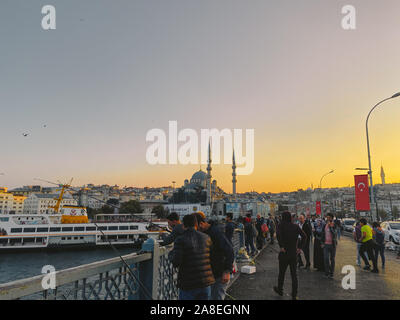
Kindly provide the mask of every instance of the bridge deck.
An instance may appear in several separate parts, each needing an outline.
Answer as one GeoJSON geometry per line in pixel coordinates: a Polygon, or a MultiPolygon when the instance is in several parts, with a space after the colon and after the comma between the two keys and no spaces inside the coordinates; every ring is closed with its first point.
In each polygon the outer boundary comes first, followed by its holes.
{"type": "MultiPolygon", "coordinates": [[[[379,274],[374,274],[364,270],[356,265],[356,244],[351,238],[342,236],[337,249],[335,273],[333,280],[324,278],[323,273],[315,271],[312,267],[311,270],[298,270],[299,286],[299,291],[298,296],[300,300],[342,300],[359,299],[363,300],[376,299],[382,300],[393,299],[400,299],[400,260],[397,260],[394,252],[386,251],[386,266],[385,270],[381,270],[381,259],[378,260],[379,274]],[[353,265],[356,270],[356,290],[346,290],[342,288],[341,283],[344,276],[341,272],[343,265],[353,265]]],[[[282,298],[273,292],[272,287],[277,284],[278,270],[278,254],[279,246],[275,244],[264,249],[258,257],[256,265],[257,269],[256,273],[251,275],[241,274],[239,278],[233,283],[228,292],[233,298],[243,300],[275,300],[290,299],[291,285],[290,271],[288,267],[285,279],[284,290],[285,294],[282,298]]]]}

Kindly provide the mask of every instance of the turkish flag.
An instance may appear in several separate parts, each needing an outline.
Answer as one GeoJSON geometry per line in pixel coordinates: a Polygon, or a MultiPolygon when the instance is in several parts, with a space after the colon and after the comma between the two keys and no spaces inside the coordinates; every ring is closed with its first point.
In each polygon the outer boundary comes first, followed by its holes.
{"type": "Polygon", "coordinates": [[[355,184],[355,196],[356,210],[359,211],[370,211],[370,200],[369,193],[368,180],[368,176],[367,174],[365,175],[356,175],[354,176],[355,184]]]}
{"type": "Polygon", "coordinates": [[[317,215],[321,215],[321,201],[316,201],[316,213],[317,215]]]}

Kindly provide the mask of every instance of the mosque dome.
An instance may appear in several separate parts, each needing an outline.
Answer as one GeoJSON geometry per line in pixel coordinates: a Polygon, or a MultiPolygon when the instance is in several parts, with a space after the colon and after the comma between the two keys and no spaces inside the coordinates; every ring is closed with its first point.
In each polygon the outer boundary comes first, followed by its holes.
{"type": "Polygon", "coordinates": [[[200,185],[204,187],[205,187],[207,178],[207,174],[204,171],[200,170],[193,174],[191,180],[190,178],[190,183],[193,184],[200,185]]]}

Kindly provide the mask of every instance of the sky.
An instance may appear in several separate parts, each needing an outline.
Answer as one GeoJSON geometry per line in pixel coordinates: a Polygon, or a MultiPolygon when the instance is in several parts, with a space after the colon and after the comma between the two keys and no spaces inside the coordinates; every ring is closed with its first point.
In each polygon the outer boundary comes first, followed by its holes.
{"type": "MultiPolygon", "coordinates": [[[[377,102],[400,91],[399,0],[352,0],[351,4],[356,8],[356,30],[343,30],[341,23],[344,16],[340,10],[350,1],[306,0],[254,0],[250,1],[234,0],[135,0],[37,1],[3,0],[0,4],[0,118],[1,122],[0,185],[11,187],[38,184],[35,178],[66,181],[73,177],[75,186],[89,183],[125,186],[167,186],[176,181],[178,187],[198,169],[200,165],[150,165],[146,160],[146,151],[151,143],[145,141],[147,132],[155,127],[168,131],[168,121],[178,121],[178,129],[255,129],[255,160],[253,174],[238,177],[237,191],[282,192],[318,186],[321,176],[334,168],[334,173],[324,178],[323,187],[354,186],[355,167],[368,167],[365,127],[367,113],[377,102]],[[56,7],[56,30],[43,30],[41,9],[46,3],[56,7]]],[[[400,181],[400,155],[399,142],[400,98],[386,102],[373,113],[369,121],[373,177],[375,183],[380,183],[380,166],[384,166],[387,183],[400,181]]],[[[231,192],[231,166],[227,164],[213,165],[212,176],[225,191],[231,192]]]]}

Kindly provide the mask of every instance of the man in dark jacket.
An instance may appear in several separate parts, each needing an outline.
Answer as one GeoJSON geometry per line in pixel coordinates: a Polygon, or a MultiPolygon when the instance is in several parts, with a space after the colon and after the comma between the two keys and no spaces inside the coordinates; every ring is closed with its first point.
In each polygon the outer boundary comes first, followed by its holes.
{"type": "Polygon", "coordinates": [[[292,280],[292,299],[297,300],[298,283],[296,265],[297,259],[297,255],[300,249],[298,247],[298,242],[299,236],[306,237],[305,233],[303,232],[297,224],[292,223],[292,219],[290,213],[286,211],[282,213],[282,220],[277,230],[277,239],[280,247],[279,260],[279,267],[278,286],[273,287],[274,291],[281,296],[283,295],[283,287],[285,275],[288,266],[290,267],[290,271],[292,280]]]}
{"type": "Polygon", "coordinates": [[[336,253],[337,241],[336,227],[333,221],[334,215],[328,212],[327,216],[327,220],[322,233],[321,243],[324,251],[324,256],[325,276],[332,279],[334,274],[335,264],[335,257],[336,253]]]}
{"type": "Polygon", "coordinates": [[[163,246],[168,245],[174,242],[178,236],[182,235],[184,231],[184,229],[183,225],[180,221],[178,214],[176,212],[172,212],[172,213],[168,215],[167,219],[169,227],[173,230],[172,231],[169,235],[162,234],[163,238],[163,242],[160,244],[163,246]]]}
{"type": "Polygon", "coordinates": [[[250,217],[249,218],[248,216],[244,218],[244,222],[245,242],[245,246],[247,251],[249,255],[255,255],[257,252],[256,247],[255,249],[254,241],[257,236],[257,231],[250,217]]]}
{"type": "Polygon", "coordinates": [[[178,278],[179,300],[210,300],[211,294],[211,287],[215,282],[211,266],[211,257],[210,255],[212,242],[209,236],[196,230],[197,224],[195,216],[193,215],[186,215],[183,219],[185,229],[184,233],[175,240],[174,247],[170,256],[173,266],[178,268],[178,278]]]}
{"type": "Polygon", "coordinates": [[[197,221],[199,230],[209,235],[212,241],[211,254],[211,264],[215,282],[211,288],[211,300],[224,300],[226,294],[226,290],[230,280],[230,275],[233,269],[234,255],[233,247],[216,223],[212,222],[207,222],[205,216],[198,213],[195,214],[197,221]]]}

